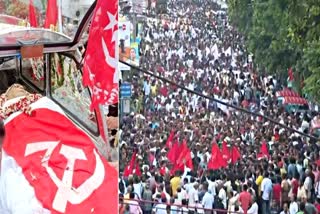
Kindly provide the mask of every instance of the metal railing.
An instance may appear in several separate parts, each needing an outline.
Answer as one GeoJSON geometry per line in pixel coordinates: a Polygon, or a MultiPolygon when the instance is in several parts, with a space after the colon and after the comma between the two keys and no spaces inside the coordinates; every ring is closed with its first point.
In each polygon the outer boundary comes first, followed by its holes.
{"type": "Polygon", "coordinates": [[[187,209],[185,210],[196,211],[195,213],[221,213],[226,214],[224,213],[233,214],[240,214],[240,212],[234,211],[229,211],[225,209],[213,209],[205,208],[198,206],[193,206],[177,204],[165,203],[154,201],[138,199],[127,199],[120,197],[119,200],[119,205],[139,206],[143,210],[146,205],[151,204],[152,210],[155,210],[155,208],[159,210],[164,209],[181,213],[184,213],[180,211],[182,210],[180,209],[185,208],[187,209]],[[160,207],[156,207],[156,205],[165,205],[166,208],[160,207]],[[137,202],[137,204],[135,203],[131,203],[133,202],[137,202]]]}

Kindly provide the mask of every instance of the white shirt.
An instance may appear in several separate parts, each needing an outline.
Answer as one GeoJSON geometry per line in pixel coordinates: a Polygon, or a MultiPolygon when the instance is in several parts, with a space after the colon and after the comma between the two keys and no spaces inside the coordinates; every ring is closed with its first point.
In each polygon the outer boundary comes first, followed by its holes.
{"type": "MultiPolygon", "coordinates": [[[[189,206],[190,206],[194,207],[196,203],[196,201],[199,201],[198,192],[194,187],[191,187],[189,191],[189,206]]],[[[193,208],[192,210],[194,210],[193,208]]]]}
{"type": "Polygon", "coordinates": [[[133,188],[135,193],[138,195],[139,199],[141,199],[142,190],[143,188],[142,183],[136,183],[138,184],[133,184],[133,188]]]}
{"type": "Polygon", "coordinates": [[[291,202],[289,206],[289,213],[292,214],[296,214],[299,210],[297,202],[291,202]]]}
{"type": "Polygon", "coordinates": [[[167,209],[167,205],[165,204],[157,204],[154,208],[154,212],[157,214],[167,214],[166,207],[167,209]]]}
{"type": "Polygon", "coordinates": [[[306,190],[310,192],[312,188],[312,181],[310,177],[308,176],[307,176],[304,182],[304,186],[306,190]]]}
{"type": "Polygon", "coordinates": [[[208,180],[207,178],[208,185],[209,183],[208,187],[208,191],[214,196],[216,195],[216,183],[211,181],[212,180],[208,180]]]}
{"type": "Polygon", "coordinates": [[[226,209],[227,205],[227,201],[226,190],[225,192],[224,188],[221,188],[219,192],[218,198],[219,197],[222,201],[223,206],[224,204],[224,209],[226,209]]]}
{"type": "Polygon", "coordinates": [[[270,196],[272,189],[272,181],[268,178],[264,178],[261,184],[261,191],[263,192],[262,197],[263,200],[270,200],[270,196]]]}
{"type": "Polygon", "coordinates": [[[202,204],[205,209],[211,209],[213,208],[214,198],[209,192],[206,192],[202,200],[202,204]]]}
{"type": "Polygon", "coordinates": [[[258,208],[259,210],[258,205],[255,201],[253,205],[252,203],[252,206],[248,209],[247,214],[258,214],[258,208]]]}

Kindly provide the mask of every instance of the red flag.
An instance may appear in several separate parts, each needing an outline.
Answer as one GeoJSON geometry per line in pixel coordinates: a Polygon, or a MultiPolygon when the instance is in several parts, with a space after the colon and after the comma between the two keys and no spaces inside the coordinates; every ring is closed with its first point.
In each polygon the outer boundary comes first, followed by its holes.
{"type": "Polygon", "coordinates": [[[132,155],[131,159],[129,163],[130,164],[126,166],[123,174],[124,177],[128,177],[129,175],[133,174],[134,167],[136,160],[137,153],[135,151],[132,155]]]}
{"type": "Polygon", "coordinates": [[[92,100],[91,109],[97,108],[99,104],[113,104],[118,103],[118,62],[119,52],[117,43],[118,21],[118,0],[98,0],[90,28],[90,31],[88,40],[88,44],[85,57],[84,56],[83,82],[85,86],[89,86],[92,91],[93,96],[92,100]]]}
{"type": "Polygon", "coordinates": [[[142,175],[139,164],[137,163],[136,162],[135,167],[134,174],[138,176],[141,176],[142,175]]]}
{"type": "Polygon", "coordinates": [[[290,67],[288,70],[288,75],[289,81],[293,81],[294,80],[294,76],[292,68],[290,67]]]}
{"type": "Polygon", "coordinates": [[[270,155],[269,154],[268,148],[266,142],[263,142],[260,148],[260,152],[257,156],[257,158],[261,158],[265,157],[269,158],[270,155]]]}
{"type": "MultiPolygon", "coordinates": [[[[19,114],[7,121],[5,126],[7,134],[3,146],[4,151],[15,160],[17,164],[21,167],[22,172],[28,183],[34,190],[36,197],[44,208],[48,209],[52,213],[67,213],[71,214],[88,213],[104,214],[108,209],[108,213],[118,213],[117,198],[118,190],[117,186],[118,180],[118,173],[103,157],[99,155],[90,137],[81,130],[62,114],[49,109],[47,103],[43,106],[33,110],[32,116],[25,114],[19,114]],[[103,203],[106,199],[109,203],[103,203]]],[[[47,98],[42,98],[37,102],[42,103],[47,98]]],[[[51,106],[56,104],[49,103],[51,106]]]]}
{"type": "Polygon", "coordinates": [[[214,169],[214,170],[222,168],[227,166],[227,161],[224,159],[223,158],[219,148],[217,144],[215,143],[214,142],[212,146],[211,157],[208,163],[208,169],[214,169]]]}
{"type": "Polygon", "coordinates": [[[234,146],[232,147],[231,156],[231,160],[232,164],[234,164],[241,158],[241,154],[238,148],[239,147],[234,146]]]}
{"type": "Polygon", "coordinates": [[[185,164],[188,168],[193,169],[193,165],[192,161],[191,152],[187,145],[187,143],[185,139],[184,141],[180,147],[179,151],[181,152],[179,156],[176,161],[175,166],[176,164],[177,168],[184,170],[184,168],[185,164]]]}
{"type": "Polygon", "coordinates": [[[176,161],[178,157],[179,153],[179,144],[178,142],[174,142],[172,146],[167,154],[167,157],[170,162],[174,164],[176,161]]]}
{"type": "Polygon", "coordinates": [[[33,0],[30,0],[29,3],[29,20],[31,27],[37,27],[38,25],[36,16],[36,12],[33,2],[33,0]]]}
{"type": "Polygon", "coordinates": [[[58,17],[58,11],[57,0],[48,0],[46,12],[46,17],[45,21],[44,28],[51,28],[53,26],[55,27],[57,25],[58,17]]]}
{"type": "Polygon", "coordinates": [[[175,133],[173,129],[170,133],[170,134],[166,142],[166,146],[167,148],[171,148],[172,146],[172,142],[174,138],[175,133]]]}
{"type": "Polygon", "coordinates": [[[223,141],[222,144],[222,157],[226,160],[228,161],[230,158],[230,152],[228,147],[226,141],[223,141]]]}

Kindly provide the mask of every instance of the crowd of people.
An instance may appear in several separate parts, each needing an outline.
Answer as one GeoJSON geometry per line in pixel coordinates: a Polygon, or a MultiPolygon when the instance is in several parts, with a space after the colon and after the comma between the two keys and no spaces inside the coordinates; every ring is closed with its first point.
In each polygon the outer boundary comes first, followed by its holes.
{"type": "MultiPolygon", "coordinates": [[[[238,111],[214,101],[196,95],[164,82],[157,78],[141,75],[134,75],[129,81],[133,84],[132,113],[122,116],[120,123],[120,165],[119,192],[121,213],[173,213],[212,213],[215,208],[217,213],[240,213],[251,214],[288,213],[292,214],[301,213],[315,214],[320,211],[320,144],[316,141],[282,127],[262,118],[238,111]],[[182,170],[173,170],[174,164],[168,158],[172,145],[167,145],[174,142],[186,143],[192,159],[192,167],[185,166],[182,170]],[[226,145],[227,150],[237,147],[240,157],[234,162],[227,158],[227,165],[213,170],[209,163],[214,158],[211,151],[214,144],[226,145]],[[262,146],[267,145],[268,155],[260,156],[262,146]],[[134,161],[135,165],[130,165],[134,161]]],[[[144,34],[141,41],[140,54],[140,66],[191,90],[213,97],[226,103],[239,106],[274,119],[288,127],[305,133],[309,133],[311,117],[305,112],[289,113],[277,103],[276,92],[284,88],[284,83],[276,76],[264,75],[253,67],[252,58],[246,50],[243,38],[229,22],[225,5],[213,0],[169,0],[168,5],[168,17],[164,18],[148,19],[144,24],[144,34]]]]}

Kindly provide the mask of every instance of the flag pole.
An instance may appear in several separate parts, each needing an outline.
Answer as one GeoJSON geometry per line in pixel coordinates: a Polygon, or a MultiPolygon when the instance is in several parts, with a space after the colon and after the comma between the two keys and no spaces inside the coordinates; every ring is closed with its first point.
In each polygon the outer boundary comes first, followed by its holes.
{"type": "Polygon", "coordinates": [[[63,33],[62,20],[62,0],[58,0],[58,22],[59,32],[62,33],[63,33]]]}

